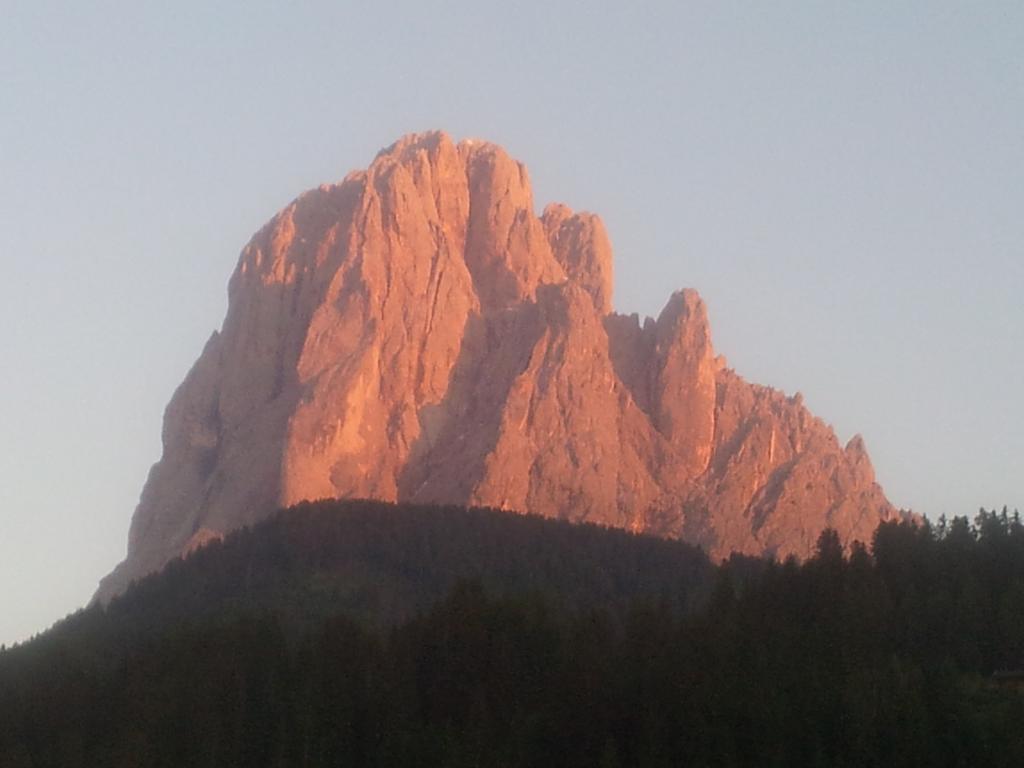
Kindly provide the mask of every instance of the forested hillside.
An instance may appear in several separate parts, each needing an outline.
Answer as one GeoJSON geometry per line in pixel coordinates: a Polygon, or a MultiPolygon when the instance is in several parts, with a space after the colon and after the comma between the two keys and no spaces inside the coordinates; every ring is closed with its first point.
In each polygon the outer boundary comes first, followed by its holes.
{"type": "Polygon", "coordinates": [[[734,559],[716,568],[686,545],[596,528],[477,510],[324,502],[300,507],[208,547],[141,583],[106,608],[92,607],[26,644],[0,654],[0,766],[370,766],[945,765],[1024,765],[1024,696],[1011,671],[1024,667],[1024,526],[1006,511],[935,525],[883,523],[870,544],[844,552],[833,532],[823,533],[815,556],[804,563],[734,559]]]}

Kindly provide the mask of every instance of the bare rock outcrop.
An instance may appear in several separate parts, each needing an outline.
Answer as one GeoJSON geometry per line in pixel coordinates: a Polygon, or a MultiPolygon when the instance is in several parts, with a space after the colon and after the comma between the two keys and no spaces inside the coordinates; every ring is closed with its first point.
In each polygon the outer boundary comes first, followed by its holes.
{"type": "Polygon", "coordinates": [[[245,247],[229,284],[229,306],[222,330],[214,334],[166,409],[162,457],[151,471],[132,521],[127,559],[102,582],[97,598],[106,599],[176,556],[303,498],[354,497],[486,505],[687,538],[719,556],[733,552],[807,555],[823,527],[832,525],[845,540],[867,539],[879,521],[898,515],[878,487],[861,439],[841,447],[831,429],[794,398],[743,381],[714,354],[704,303],[692,289],[675,293],[656,321],[612,313],[612,250],[600,219],[553,204],[536,217],[527,170],[495,145],[429,133],[404,138],[381,152],[368,169],[304,194],[273,218],[245,247]]]}

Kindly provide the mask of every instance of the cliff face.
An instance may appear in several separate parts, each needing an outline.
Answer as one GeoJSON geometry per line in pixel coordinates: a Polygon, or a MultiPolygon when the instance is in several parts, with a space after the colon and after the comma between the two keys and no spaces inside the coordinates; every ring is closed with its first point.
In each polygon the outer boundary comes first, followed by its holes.
{"type": "Polygon", "coordinates": [[[555,204],[536,217],[526,169],[494,145],[432,133],[406,137],[380,153],[368,169],[302,195],[265,226],[244,249],[229,285],[229,313],[168,405],[163,432],[163,456],[151,471],[132,521],[127,558],[101,585],[98,597],[106,599],[170,559],[287,504],[323,497],[357,497],[483,505],[613,525],[691,540],[720,556],[733,552],[807,555],[824,526],[833,526],[845,539],[867,539],[879,521],[897,514],[882,494],[859,437],[843,448],[831,430],[794,398],[742,381],[713,352],[704,303],[691,289],[674,294],[656,321],[611,313],[612,256],[601,220],[555,204]]]}

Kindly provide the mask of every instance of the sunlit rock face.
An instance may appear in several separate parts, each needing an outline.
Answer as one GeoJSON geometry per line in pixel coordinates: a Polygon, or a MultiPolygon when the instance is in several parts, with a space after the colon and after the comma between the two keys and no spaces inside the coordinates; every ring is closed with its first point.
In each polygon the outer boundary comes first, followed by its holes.
{"type": "Polygon", "coordinates": [[[229,285],[229,312],[165,410],[162,459],[153,467],[132,520],[127,558],[99,587],[102,600],[182,553],[304,498],[353,497],[485,505],[686,538],[720,557],[732,552],[807,555],[824,526],[834,526],[845,540],[868,539],[878,522],[897,515],[879,488],[860,438],[841,447],[831,429],[794,399],[742,380],[713,351],[704,302],[692,289],[674,293],[656,320],[612,313],[612,256],[607,234],[598,217],[553,204],[537,217],[526,169],[497,146],[430,133],[406,137],[379,153],[368,169],[302,195],[270,221],[243,250],[229,285]]]}

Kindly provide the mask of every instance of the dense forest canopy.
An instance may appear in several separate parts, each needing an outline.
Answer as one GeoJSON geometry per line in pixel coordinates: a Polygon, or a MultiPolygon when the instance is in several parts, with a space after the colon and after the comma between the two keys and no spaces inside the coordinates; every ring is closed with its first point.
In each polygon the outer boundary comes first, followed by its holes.
{"type": "Polygon", "coordinates": [[[813,559],[780,563],[736,557],[715,567],[687,545],[615,531],[482,510],[396,506],[366,502],[322,502],[302,506],[204,549],[139,584],[108,606],[83,610],[32,641],[0,653],[0,766],[104,766],[549,765],[555,766],[760,765],[1024,765],[1024,696],[1014,671],[1024,668],[1024,525],[1006,510],[934,524],[884,523],[869,542],[844,550],[833,531],[823,532],[813,559]]]}

